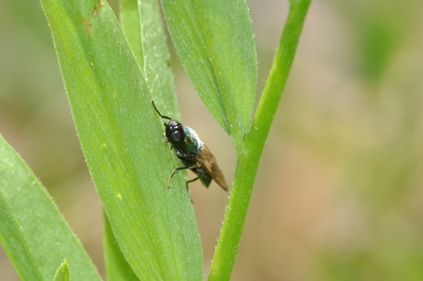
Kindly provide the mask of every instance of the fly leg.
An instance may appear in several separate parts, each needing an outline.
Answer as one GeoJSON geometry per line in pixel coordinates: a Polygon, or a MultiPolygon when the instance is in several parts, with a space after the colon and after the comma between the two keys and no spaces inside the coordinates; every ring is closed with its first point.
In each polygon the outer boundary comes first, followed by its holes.
{"type": "Polygon", "coordinates": [[[190,198],[191,202],[192,204],[193,202],[193,201],[191,197],[190,197],[189,188],[188,184],[195,181],[199,179],[199,176],[197,176],[197,177],[191,180],[186,181],[186,187],[187,193],[190,198]]]}
{"type": "Polygon", "coordinates": [[[197,177],[191,180],[186,181],[186,185],[187,191],[188,193],[189,188],[188,184],[195,181],[199,179],[199,176],[197,176],[197,177]]]}
{"type": "Polygon", "coordinates": [[[171,180],[176,171],[188,169],[195,168],[196,165],[194,164],[195,165],[181,167],[175,168],[171,175],[170,176],[168,182],[168,190],[170,187],[171,180]]]}

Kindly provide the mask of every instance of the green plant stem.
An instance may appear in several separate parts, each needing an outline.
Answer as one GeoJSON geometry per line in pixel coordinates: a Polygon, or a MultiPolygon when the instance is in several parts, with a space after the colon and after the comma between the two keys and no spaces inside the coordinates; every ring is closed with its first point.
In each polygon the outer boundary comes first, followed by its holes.
{"type": "Polygon", "coordinates": [[[260,158],[275,114],[294,58],[296,49],[309,5],[311,0],[290,1],[290,10],[272,67],[270,74],[251,126],[249,131],[245,138],[245,146],[242,152],[238,154],[238,160],[231,194],[222,229],[212,264],[209,276],[209,280],[229,280],[231,275],[245,220],[256,174],[260,158]]]}

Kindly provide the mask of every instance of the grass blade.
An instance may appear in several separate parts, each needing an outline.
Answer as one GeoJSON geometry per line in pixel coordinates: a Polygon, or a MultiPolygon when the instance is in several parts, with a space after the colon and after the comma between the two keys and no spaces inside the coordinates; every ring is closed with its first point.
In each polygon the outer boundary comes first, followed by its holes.
{"type": "Polygon", "coordinates": [[[73,273],[72,280],[101,280],[94,266],[84,250],[62,217],[46,191],[24,162],[0,135],[0,154],[3,158],[0,162],[0,241],[13,264],[21,280],[51,280],[62,261],[66,259],[79,270],[73,273]]]}
{"type": "Polygon", "coordinates": [[[144,57],[141,38],[141,21],[139,15],[138,4],[138,0],[120,0],[120,21],[122,29],[135,56],[141,68],[143,68],[144,61],[144,57]]]}
{"type": "Polygon", "coordinates": [[[127,37],[130,45],[135,54],[151,94],[157,105],[160,105],[166,115],[171,116],[177,120],[181,119],[180,118],[176,100],[176,91],[174,87],[173,75],[170,66],[169,57],[162,20],[157,0],[123,0],[121,3],[121,12],[120,16],[123,31],[127,37]]]}
{"type": "Polygon", "coordinates": [[[68,265],[66,261],[66,259],[60,266],[56,272],[55,276],[54,277],[54,281],[69,281],[69,270],[68,265]]]}
{"type": "Polygon", "coordinates": [[[201,246],[193,210],[189,197],[186,192],[183,178],[179,175],[175,176],[170,190],[166,189],[168,176],[178,164],[168,146],[161,141],[163,134],[163,123],[150,104],[151,96],[137,61],[124,36],[112,11],[106,2],[85,0],[72,2],[61,0],[50,1],[41,0],[51,28],[60,65],[82,147],[92,176],[117,240],[126,259],[140,280],[200,280],[202,276],[202,261],[201,246]]]}
{"type": "Polygon", "coordinates": [[[104,214],[105,237],[104,242],[105,261],[106,267],[106,272],[107,280],[133,281],[137,281],[139,280],[134,272],[126,260],[123,254],[113,233],[110,223],[107,218],[106,214],[104,214]]]}
{"type": "Polygon", "coordinates": [[[233,139],[236,150],[241,143],[243,136],[247,131],[249,126],[255,95],[257,75],[257,61],[250,16],[246,2],[242,0],[219,1],[215,0],[188,0],[180,1],[162,0],[164,12],[171,36],[179,56],[195,88],[203,101],[220,124],[233,139]]]}

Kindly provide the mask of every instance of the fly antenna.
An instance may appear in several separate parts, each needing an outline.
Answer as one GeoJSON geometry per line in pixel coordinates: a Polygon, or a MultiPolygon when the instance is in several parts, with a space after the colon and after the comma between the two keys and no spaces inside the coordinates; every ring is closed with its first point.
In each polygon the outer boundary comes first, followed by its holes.
{"type": "Polygon", "coordinates": [[[160,113],[155,105],[154,100],[151,100],[152,103],[156,111],[159,115],[160,117],[165,119],[172,120],[172,119],[166,116],[164,116],[160,113]]]}

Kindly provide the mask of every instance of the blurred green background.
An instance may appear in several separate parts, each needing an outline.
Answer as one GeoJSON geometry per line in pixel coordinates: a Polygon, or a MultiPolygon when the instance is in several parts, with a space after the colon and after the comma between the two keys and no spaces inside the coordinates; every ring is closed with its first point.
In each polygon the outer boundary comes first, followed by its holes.
{"type": "MultiPolygon", "coordinates": [[[[315,0],[310,7],[292,71],[263,153],[239,251],[231,280],[423,280],[423,16],[423,2],[418,0],[348,1],[315,0]]],[[[102,250],[102,216],[101,205],[89,175],[78,142],[47,23],[38,1],[22,1],[0,0],[0,132],[20,154],[47,188],[72,228],[77,234],[104,277],[102,250]]],[[[213,152],[229,182],[233,179],[235,157],[231,142],[196,95],[175,54],[171,51],[183,124],[195,129],[213,152]]],[[[288,6],[285,0],[249,0],[256,38],[259,62],[258,94],[262,91],[283,26],[288,6]]],[[[208,190],[196,183],[190,188],[203,245],[205,272],[207,276],[222,221],[228,194],[213,183],[208,190]]],[[[0,254],[0,280],[19,280],[2,248],[0,254]]]]}

